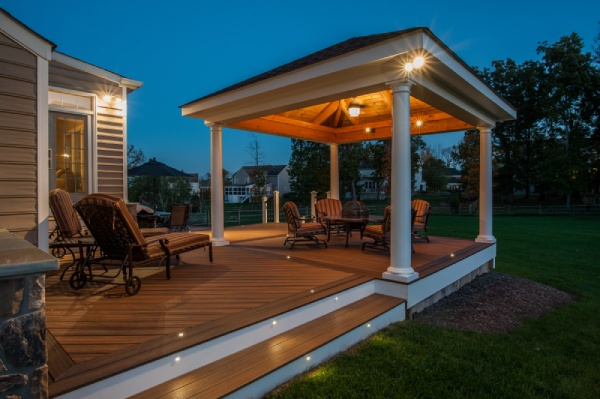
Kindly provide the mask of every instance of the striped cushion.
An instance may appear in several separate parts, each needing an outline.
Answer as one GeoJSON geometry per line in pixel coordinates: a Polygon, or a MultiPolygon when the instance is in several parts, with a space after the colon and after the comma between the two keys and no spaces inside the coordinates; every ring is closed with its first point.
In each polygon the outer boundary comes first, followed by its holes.
{"type": "Polygon", "coordinates": [[[287,201],[283,206],[284,213],[286,217],[286,220],[288,224],[288,227],[292,228],[295,230],[302,226],[302,221],[300,217],[299,211],[295,203],[291,201],[287,201]]]}
{"type": "Polygon", "coordinates": [[[63,238],[73,238],[81,233],[81,224],[73,205],[69,193],[62,189],[58,188],[50,191],[49,196],[49,204],[57,225],[61,233],[63,238]]]}
{"type": "Polygon", "coordinates": [[[324,199],[317,201],[315,207],[318,219],[328,215],[330,216],[335,215],[342,215],[342,204],[340,200],[336,199],[324,199]]]}
{"type": "Polygon", "coordinates": [[[148,238],[148,244],[146,248],[148,256],[152,258],[161,256],[166,253],[160,244],[160,240],[165,240],[166,245],[171,253],[179,253],[192,248],[204,245],[209,243],[210,237],[205,234],[199,234],[187,232],[175,232],[166,234],[154,236],[148,238]]]}
{"type": "Polygon", "coordinates": [[[430,206],[428,202],[423,200],[416,199],[411,201],[411,206],[416,212],[415,221],[415,225],[422,224],[426,223],[427,215],[430,206]]]}

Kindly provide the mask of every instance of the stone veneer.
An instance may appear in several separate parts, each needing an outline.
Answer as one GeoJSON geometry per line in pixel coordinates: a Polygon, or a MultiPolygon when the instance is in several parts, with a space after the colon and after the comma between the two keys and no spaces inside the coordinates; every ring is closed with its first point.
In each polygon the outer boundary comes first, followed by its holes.
{"type": "Polygon", "coordinates": [[[0,228],[0,399],[41,398],[48,398],[48,377],[46,339],[46,328],[44,307],[45,301],[45,272],[59,269],[58,260],[29,243],[0,228]]]}
{"type": "Polygon", "coordinates": [[[459,290],[459,289],[473,280],[478,276],[489,271],[492,267],[492,261],[489,261],[474,270],[460,279],[450,284],[441,290],[430,296],[412,307],[408,311],[408,319],[412,319],[413,315],[422,311],[426,308],[434,304],[443,298],[459,290]]]}

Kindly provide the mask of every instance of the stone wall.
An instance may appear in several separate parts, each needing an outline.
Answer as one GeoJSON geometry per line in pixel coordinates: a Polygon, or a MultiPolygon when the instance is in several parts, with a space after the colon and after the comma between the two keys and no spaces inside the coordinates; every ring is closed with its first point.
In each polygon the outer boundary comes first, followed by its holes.
{"type": "Polygon", "coordinates": [[[45,272],[58,269],[58,260],[23,240],[0,228],[0,399],[35,398],[48,398],[48,381],[45,314],[44,310],[45,298],[45,272]]]}

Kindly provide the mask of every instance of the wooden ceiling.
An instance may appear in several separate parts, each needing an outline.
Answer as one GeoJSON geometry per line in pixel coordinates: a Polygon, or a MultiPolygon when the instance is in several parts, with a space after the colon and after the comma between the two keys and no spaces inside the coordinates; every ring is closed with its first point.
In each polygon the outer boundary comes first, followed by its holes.
{"type": "MultiPolygon", "coordinates": [[[[339,100],[236,123],[231,126],[236,128],[287,137],[327,143],[336,143],[340,144],[363,141],[390,138],[392,131],[392,100],[391,89],[339,100]],[[350,102],[361,105],[360,116],[352,117],[347,113],[350,102]]],[[[411,135],[468,130],[474,127],[411,96],[410,100],[411,112],[411,135]]]]}

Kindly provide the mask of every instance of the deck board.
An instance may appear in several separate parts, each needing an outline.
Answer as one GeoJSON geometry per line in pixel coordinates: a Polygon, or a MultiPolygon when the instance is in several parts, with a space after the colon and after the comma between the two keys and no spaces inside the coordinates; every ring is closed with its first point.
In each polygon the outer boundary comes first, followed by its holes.
{"type": "MultiPolygon", "coordinates": [[[[209,263],[207,252],[200,250],[182,254],[181,263],[171,268],[172,280],[166,280],[164,267],[146,267],[135,270],[143,278],[140,292],[132,297],[127,296],[122,285],[113,286],[92,282],[77,292],[71,289],[67,281],[59,281],[59,272],[48,274],[46,281],[46,304],[47,326],[57,344],[50,348],[49,357],[67,355],[74,364],[69,368],[67,363],[51,371],[50,392],[52,396],[90,382],[136,366],[291,309],[301,306],[315,299],[381,276],[389,265],[389,253],[373,250],[361,251],[361,242],[356,232],[350,239],[349,248],[344,248],[345,238],[332,236],[327,249],[320,246],[296,246],[293,251],[283,244],[286,228],[284,224],[267,224],[227,229],[225,237],[232,245],[214,248],[214,263],[209,263]],[[176,338],[179,332],[185,332],[185,339],[176,338]]],[[[458,258],[448,258],[451,253],[470,253],[479,249],[472,240],[430,237],[431,243],[415,242],[415,253],[412,258],[413,268],[421,273],[433,274],[458,258]]]]}

